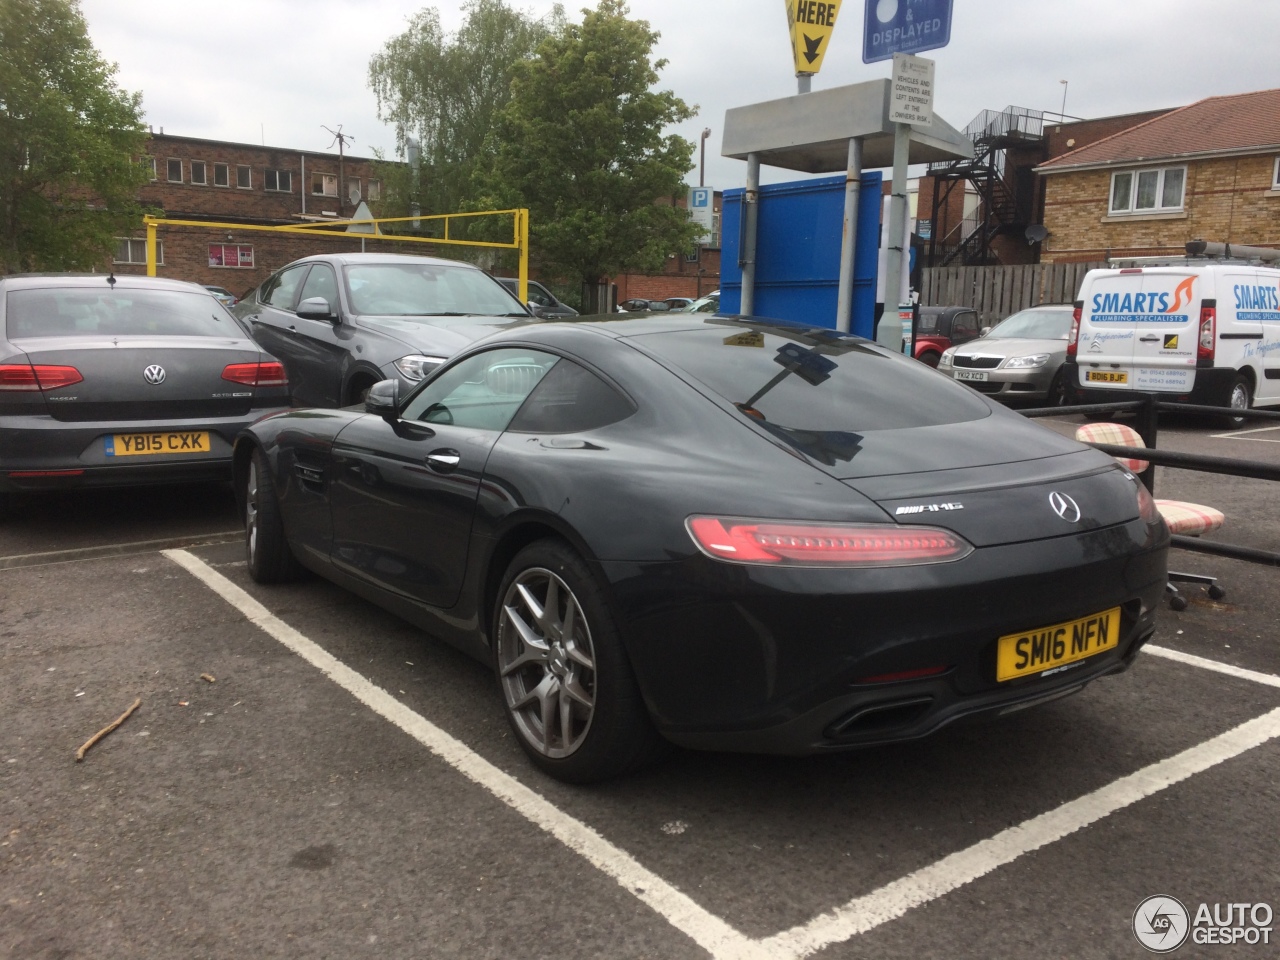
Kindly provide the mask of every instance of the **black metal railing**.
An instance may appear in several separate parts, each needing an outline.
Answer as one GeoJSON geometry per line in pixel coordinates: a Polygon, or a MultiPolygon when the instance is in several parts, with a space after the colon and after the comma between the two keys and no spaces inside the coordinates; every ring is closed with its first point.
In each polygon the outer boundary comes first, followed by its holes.
{"type": "MultiPolygon", "coordinates": [[[[1155,473],[1153,465],[1225,475],[1280,482],[1280,466],[1251,460],[1184,453],[1157,449],[1159,412],[1174,412],[1236,417],[1247,420],[1280,422],[1280,412],[1265,410],[1231,410],[1221,407],[1175,403],[1160,400],[1159,395],[1147,394],[1140,399],[1107,403],[1084,404],[1070,407],[1049,407],[1024,409],[1017,412],[1031,418],[1083,414],[1133,413],[1137,419],[1132,428],[1143,438],[1143,447],[1095,443],[1088,444],[1111,456],[1147,461],[1151,466],[1140,475],[1141,482],[1154,494],[1155,473]]],[[[1269,566],[1280,566],[1280,553],[1174,534],[1172,541],[1174,546],[1191,551],[1242,560],[1269,566]]]]}

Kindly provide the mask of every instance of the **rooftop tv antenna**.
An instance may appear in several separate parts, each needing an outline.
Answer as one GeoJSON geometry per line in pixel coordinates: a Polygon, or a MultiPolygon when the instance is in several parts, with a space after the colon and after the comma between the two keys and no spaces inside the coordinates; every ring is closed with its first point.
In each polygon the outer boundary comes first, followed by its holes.
{"type": "MultiPolygon", "coordinates": [[[[345,193],[344,162],[345,145],[349,142],[354,142],[355,138],[342,132],[342,123],[335,131],[321,124],[322,127],[334,137],[327,149],[332,149],[334,143],[338,144],[340,159],[339,163],[338,204],[339,217],[343,215],[343,210],[345,193]]],[[[303,189],[307,188],[304,183],[303,189]]]]}

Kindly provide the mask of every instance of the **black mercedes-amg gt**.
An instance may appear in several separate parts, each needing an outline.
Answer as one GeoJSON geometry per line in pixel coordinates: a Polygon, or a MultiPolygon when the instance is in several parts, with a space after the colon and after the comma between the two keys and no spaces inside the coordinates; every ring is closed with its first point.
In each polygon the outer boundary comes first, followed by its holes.
{"type": "Polygon", "coordinates": [[[962,716],[984,711],[1009,712],[1077,691],[1099,676],[1124,670],[1150,635],[1165,582],[1168,534],[1144,487],[1109,457],[1024,419],[926,367],[856,337],[768,320],[682,314],[653,317],[597,317],[513,327],[473,345],[404,396],[396,380],[377,384],[362,408],[296,411],[266,418],[244,432],[235,449],[237,488],[245,508],[249,570],[260,583],[286,579],[305,566],[494,665],[511,725],[533,762],[555,777],[582,782],[626,772],[648,759],[664,739],[695,748],[801,754],[921,737],[962,716]]]}

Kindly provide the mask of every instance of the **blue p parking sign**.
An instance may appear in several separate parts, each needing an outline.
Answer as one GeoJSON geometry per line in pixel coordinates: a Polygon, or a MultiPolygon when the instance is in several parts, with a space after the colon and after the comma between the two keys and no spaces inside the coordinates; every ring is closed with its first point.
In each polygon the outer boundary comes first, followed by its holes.
{"type": "Polygon", "coordinates": [[[953,0],[866,0],[864,23],[864,38],[863,61],[869,63],[891,59],[895,53],[913,54],[945,46],[949,43],[953,0]]]}

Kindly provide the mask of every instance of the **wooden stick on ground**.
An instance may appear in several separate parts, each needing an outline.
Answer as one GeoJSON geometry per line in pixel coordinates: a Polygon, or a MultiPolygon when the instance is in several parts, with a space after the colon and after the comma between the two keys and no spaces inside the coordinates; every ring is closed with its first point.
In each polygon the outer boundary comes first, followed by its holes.
{"type": "Polygon", "coordinates": [[[76,761],[81,762],[89,749],[124,723],[128,718],[140,705],[142,701],[139,697],[120,717],[94,735],[79,748],[76,754],[76,761]]]}

